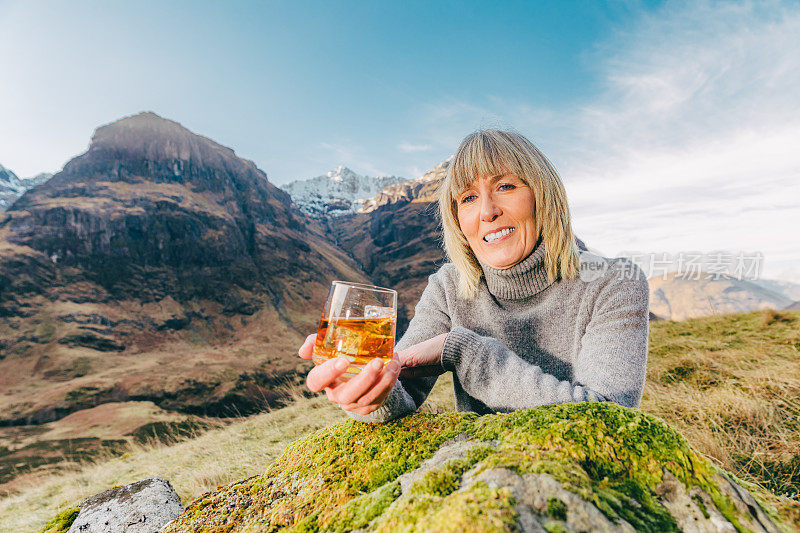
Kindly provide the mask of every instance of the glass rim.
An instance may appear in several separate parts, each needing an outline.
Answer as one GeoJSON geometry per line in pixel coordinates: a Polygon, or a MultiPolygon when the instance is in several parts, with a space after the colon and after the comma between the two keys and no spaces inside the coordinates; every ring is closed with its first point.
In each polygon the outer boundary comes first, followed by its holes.
{"type": "Polygon", "coordinates": [[[336,284],[371,290],[377,292],[385,292],[392,293],[396,295],[397,291],[393,289],[389,288],[382,287],[361,283],[345,281],[335,280],[331,281],[332,285],[336,284]]]}

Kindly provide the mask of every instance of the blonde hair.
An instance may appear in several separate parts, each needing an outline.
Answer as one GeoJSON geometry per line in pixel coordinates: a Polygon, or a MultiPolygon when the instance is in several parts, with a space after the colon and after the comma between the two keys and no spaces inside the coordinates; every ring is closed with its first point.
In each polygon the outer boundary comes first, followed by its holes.
{"type": "Polygon", "coordinates": [[[479,177],[490,177],[510,173],[516,175],[532,190],[535,200],[534,220],[546,252],[544,261],[548,280],[552,282],[560,278],[571,279],[577,276],[580,268],[579,254],[573,233],[565,188],[558,174],[551,164],[535,145],[519,133],[492,129],[476,131],[465,138],[454,155],[439,192],[439,208],[442,222],[444,247],[450,261],[455,264],[459,272],[458,294],[462,298],[470,300],[476,296],[483,270],[460,227],[457,214],[459,193],[467,188],[479,177]]]}

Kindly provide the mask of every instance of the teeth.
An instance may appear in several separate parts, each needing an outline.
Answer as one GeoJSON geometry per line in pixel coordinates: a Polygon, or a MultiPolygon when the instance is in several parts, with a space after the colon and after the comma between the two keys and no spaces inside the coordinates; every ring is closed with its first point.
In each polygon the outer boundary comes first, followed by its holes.
{"type": "Polygon", "coordinates": [[[491,242],[512,232],[514,228],[507,228],[497,232],[484,236],[484,241],[491,242]]]}

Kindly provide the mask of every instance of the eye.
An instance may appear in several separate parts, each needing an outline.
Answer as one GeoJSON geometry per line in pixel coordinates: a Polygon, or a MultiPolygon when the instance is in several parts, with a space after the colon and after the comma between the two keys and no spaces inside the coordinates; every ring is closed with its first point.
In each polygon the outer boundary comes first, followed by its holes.
{"type": "Polygon", "coordinates": [[[474,197],[475,199],[475,195],[468,195],[461,199],[461,202],[462,204],[471,202],[474,197]]]}
{"type": "Polygon", "coordinates": [[[499,189],[506,190],[512,190],[516,188],[516,186],[512,184],[508,183],[504,183],[499,186],[499,189]]]}

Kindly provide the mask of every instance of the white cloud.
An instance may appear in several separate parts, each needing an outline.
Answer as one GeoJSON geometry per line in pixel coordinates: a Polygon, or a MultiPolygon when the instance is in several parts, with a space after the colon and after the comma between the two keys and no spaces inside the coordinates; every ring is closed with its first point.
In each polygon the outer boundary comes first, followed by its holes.
{"type": "Polygon", "coordinates": [[[444,122],[435,134],[456,146],[462,136],[488,120],[528,135],[555,162],[566,184],[577,233],[592,247],[613,255],[623,250],[672,251],[732,249],[765,253],[765,276],[776,276],[793,265],[800,271],[800,247],[795,228],[800,227],[800,129],[800,4],[788,3],[669,2],[653,13],[640,13],[633,24],[619,28],[613,39],[599,44],[590,59],[603,81],[602,91],[580,105],[564,109],[538,109],[528,104],[489,97],[484,107],[464,102],[445,102],[425,109],[432,119],[444,122]]]}
{"type": "Polygon", "coordinates": [[[410,153],[426,151],[430,150],[433,147],[429,144],[414,144],[404,141],[398,145],[397,149],[403,152],[410,153]]]}

